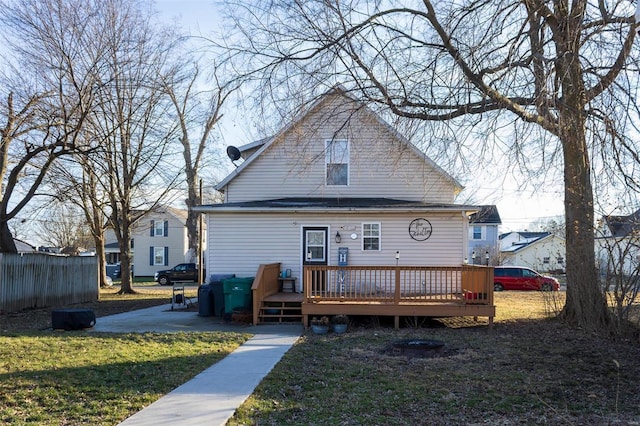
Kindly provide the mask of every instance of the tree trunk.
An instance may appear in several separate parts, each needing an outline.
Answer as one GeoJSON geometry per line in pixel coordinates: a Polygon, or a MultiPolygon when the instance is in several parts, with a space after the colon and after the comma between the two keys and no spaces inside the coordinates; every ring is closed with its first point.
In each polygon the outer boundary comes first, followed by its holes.
{"type": "Polygon", "coordinates": [[[107,276],[106,271],[106,258],[104,246],[105,244],[105,240],[104,235],[97,237],[94,236],[94,241],[96,249],[96,255],[98,262],[98,271],[100,287],[106,287],[106,280],[107,276]]]}
{"type": "Polygon", "coordinates": [[[0,253],[17,253],[17,249],[11,232],[7,220],[0,220],[0,253]]]}
{"type": "Polygon", "coordinates": [[[201,239],[199,231],[199,219],[200,213],[193,212],[192,208],[196,205],[201,203],[200,195],[197,187],[198,183],[197,173],[188,162],[186,168],[186,177],[188,189],[188,196],[186,202],[188,210],[186,223],[188,238],[188,245],[189,251],[196,257],[194,262],[198,263],[198,256],[200,252],[200,245],[201,239]]]}
{"type": "Polygon", "coordinates": [[[558,133],[563,146],[565,199],[567,288],[565,305],[561,315],[564,320],[571,324],[595,331],[606,330],[612,322],[604,295],[599,287],[597,271],[595,263],[594,214],[594,204],[591,177],[591,168],[585,130],[586,116],[585,107],[586,103],[585,90],[577,48],[579,37],[571,37],[572,32],[568,31],[567,39],[559,41],[561,53],[556,64],[561,81],[563,98],[558,107],[558,133]]]}
{"type": "Polygon", "coordinates": [[[567,286],[565,307],[561,315],[567,322],[593,330],[606,330],[611,324],[611,320],[605,297],[600,288],[595,263],[594,240],[594,218],[593,197],[587,148],[583,130],[572,137],[568,134],[563,142],[564,148],[564,156],[566,235],[566,266],[567,286]]]}
{"type": "Polygon", "coordinates": [[[121,281],[121,288],[118,294],[134,294],[135,292],[132,287],[132,279],[131,262],[132,258],[131,254],[130,233],[130,222],[127,218],[123,218],[122,223],[123,221],[121,232],[122,237],[119,242],[120,250],[121,281]]]}

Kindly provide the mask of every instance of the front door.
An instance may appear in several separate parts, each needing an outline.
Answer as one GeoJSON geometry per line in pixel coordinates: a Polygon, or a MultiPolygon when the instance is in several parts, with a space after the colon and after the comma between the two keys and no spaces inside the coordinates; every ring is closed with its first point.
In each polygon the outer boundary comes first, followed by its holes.
{"type": "MultiPolygon", "coordinates": [[[[303,227],[303,257],[302,261],[303,265],[307,266],[328,265],[328,227],[303,227]]],[[[322,271],[314,271],[311,277],[311,293],[314,294],[324,291],[325,287],[325,278],[326,274],[322,271]]]]}

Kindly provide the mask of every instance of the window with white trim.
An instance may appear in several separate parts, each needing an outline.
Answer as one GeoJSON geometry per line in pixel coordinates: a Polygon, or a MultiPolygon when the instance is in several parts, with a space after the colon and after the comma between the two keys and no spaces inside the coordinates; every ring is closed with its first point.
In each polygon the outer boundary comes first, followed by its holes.
{"type": "Polygon", "coordinates": [[[326,186],[347,186],[349,179],[349,145],[347,140],[327,140],[325,143],[325,155],[326,177],[326,186]]]}
{"type": "Polygon", "coordinates": [[[165,258],[166,247],[153,247],[153,264],[156,265],[166,265],[165,258]]]}
{"type": "Polygon", "coordinates": [[[162,237],[167,237],[168,235],[168,221],[159,221],[151,220],[151,229],[150,236],[153,237],[159,236],[162,237]]]}
{"type": "Polygon", "coordinates": [[[485,227],[480,225],[473,225],[470,229],[470,238],[473,240],[484,240],[485,238],[485,227]]]}
{"type": "Polygon", "coordinates": [[[365,251],[379,251],[381,246],[381,227],[380,223],[362,223],[362,249],[365,251]]]}

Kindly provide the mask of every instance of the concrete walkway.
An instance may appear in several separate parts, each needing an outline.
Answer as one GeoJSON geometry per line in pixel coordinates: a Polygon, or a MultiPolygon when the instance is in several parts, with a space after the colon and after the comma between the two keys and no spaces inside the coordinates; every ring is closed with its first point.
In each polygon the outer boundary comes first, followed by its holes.
{"type": "Polygon", "coordinates": [[[166,332],[231,331],[251,333],[255,336],[243,344],[235,351],[197,376],[124,421],[120,425],[128,426],[137,425],[224,425],[236,410],[297,340],[303,331],[302,324],[274,324],[254,326],[229,324],[222,322],[219,318],[198,316],[196,312],[187,312],[178,310],[170,311],[171,304],[99,318],[91,332],[166,332]]]}

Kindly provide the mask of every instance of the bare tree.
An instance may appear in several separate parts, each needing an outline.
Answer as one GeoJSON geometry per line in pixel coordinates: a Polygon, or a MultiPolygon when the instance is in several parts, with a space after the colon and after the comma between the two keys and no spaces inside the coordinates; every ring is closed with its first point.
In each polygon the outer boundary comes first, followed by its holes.
{"type": "Polygon", "coordinates": [[[87,27],[73,6],[66,2],[26,0],[20,3],[2,2],[0,10],[0,18],[4,24],[2,33],[5,43],[6,74],[2,86],[5,90],[3,96],[6,100],[0,114],[6,121],[1,133],[0,152],[2,168],[0,174],[4,184],[2,190],[2,203],[0,207],[0,251],[16,251],[6,222],[16,216],[38,193],[38,189],[46,181],[52,165],[60,158],[68,154],[82,152],[87,149],[79,133],[91,111],[91,82],[86,71],[95,65],[94,57],[81,55],[83,51],[80,43],[72,41],[81,39],[87,27]]]}
{"type": "MultiPolygon", "coordinates": [[[[118,240],[123,274],[121,293],[131,292],[131,233],[133,225],[147,211],[163,201],[174,187],[181,168],[174,166],[176,153],[169,150],[177,126],[168,119],[171,103],[164,90],[163,82],[170,79],[165,75],[173,69],[168,61],[175,56],[176,37],[172,32],[155,25],[149,5],[130,0],[85,1],[75,0],[26,0],[4,4],[3,16],[11,31],[7,35],[12,50],[35,74],[49,97],[57,102],[42,116],[54,118],[50,132],[47,128],[41,132],[66,148],[71,141],[85,148],[74,150],[74,163],[66,163],[57,171],[68,181],[63,184],[51,182],[57,197],[65,197],[83,208],[100,253],[102,282],[104,278],[104,254],[102,250],[105,224],[113,229],[118,240]]],[[[45,173],[51,164],[45,163],[37,169],[45,173]]],[[[58,153],[50,148],[46,153],[58,153]]]]}
{"type": "Polygon", "coordinates": [[[44,243],[48,245],[62,248],[64,253],[77,255],[80,249],[85,249],[90,248],[93,244],[93,240],[89,234],[89,230],[84,220],[84,216],[83,212],[74,206],[66,203],[56,202],[52,202],[47,205],[50,214],[47,220],[41,222],[38,227],[39,234],[44,243]]]}
{"type": "Polygon", "coordinates": [[[91,167],[100,179],[98,183],[107,197],[110,214],[109,225],[114,231],[120,247],[120,259],[122,275],[121,293],[133,292],[131,284],[131,234],[133,226],[145,213],[163,201],[176,185],[180,170],[174,166],[175,153],[170,151],[171,140],[175,138],[175,125],[167,119],[171,109],[170,99],[166,95],[163,82],[172,79],[165,74],[173,72],[170,61],[175,38],[171,32],[166,32],[155,26],[149,11],[141,9],[134,0],[113,0],[101,3],[100,15],[94,19],[103,24],[95,35],[101,40],[100,48],[104,55],[100,68],[94,77],[98,84],[94,92],[95,99],[93,115],[86,132],[97,140],[100,148],[92,156],[91,167]]]}
{"type": "Polygon", "coordinates": [[[222,108],[225,101],[233,91],[222,84],[216,74],[216,69],[212,72],[215,88],[204,92],[198,91],[200,71],[196,62],[189,66],[183,67],[177,81],[166,81],[165,88],[175,109],[175,115],[180,127],[180,142],[183,148],[184,167],[187,189],[187,196],[186,201],[188,212],[186,224],[188,235],[188,243],[189,251],[194,256],[201,251],[201,236],[199,230],[199,219],[201,214],[193,211],[191,208],[202,203],[199,186],[201,169],[207,165],[205,156],[207,146],[211,144],[212,130],[222,117],[222,108]]]}
{"type": "MultiPolygon", "coordinates": [[[[429,132],[430,149],[447,153],[463,162],[467,151],[490,157],[501,149],[512,155],[520,171],[535,172],[542,165],[563,168],[567,253],[567,300],[561,316],[569,322],[598,331],[612,324],[605,297],[598,284],[594,252],[593,166],[607,166],[605,161],[592,164],[592,154],[614,153],[618,165],[637,162],[635,144],[625,129],[633,125],[628,114],[637,114],[632,88],[637,82],[637,70],[632,52],[636,24],[628,1],[505,0],[495,1],[441,2],[426,1],[408,8],[405,2],[331,1],[303,1],[237,2],[231,12],[242,41],[230,48],[230,56],[255,79],[258,97],[280,109],[288,98],[308,101],[338,82],[355,96],[400,117],[424,123],[429,132]]],[[[626,184],[637,186],[637,175],[626,171],[626,184]]],[[[610,173],[622,172],[624,167],[610,167],[610,173]]]]}
{"type": "Polygon", "coordinates": [[[93,156],[78,154],[60,160],[53,166],[48,185],[51,189],[55,199],[61,199],[74,206],[82,213],[82,221],[90,234],[95,248],[99,271],[99,282],[101,287],[107,287],[106,261],[105,246],[106,241],[105,232],[109,225],[109,219],[110,215],[109,202],[103,187],[99,185],[100,177],[96,172],[97,169],[92,162],[93,156]]]}

